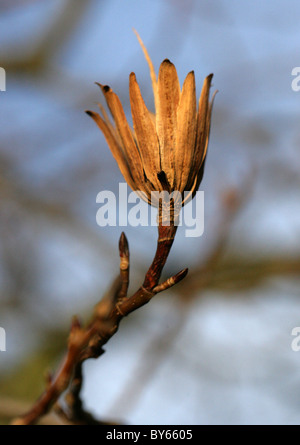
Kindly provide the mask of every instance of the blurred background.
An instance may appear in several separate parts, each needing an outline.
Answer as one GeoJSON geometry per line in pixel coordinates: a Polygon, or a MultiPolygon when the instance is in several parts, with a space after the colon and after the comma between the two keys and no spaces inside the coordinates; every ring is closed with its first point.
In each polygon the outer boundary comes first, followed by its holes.
{"type": "MultiPolygon", "coordinates": [[[[98,227],[96,195],[103,190],[118,192],[119,183],[124,181],[100,131],[83,110],[97,110],[97,102],[104,103],[95,81],[110,85],[119,96],[130,121],[128,78],[130,71],[135,72],[147,105],[153,110],[153,99],[148,68],[132,27],[140,33],[157,71],[162,60],[167,57],[175,64],[181,84],[189,70],[195,70],[198,97],[205,76],[214,72],[213,90],[218,88],[213,114],[209,153],[201,189],[205,191],[205,231],[201,238],[186,238],[184,228],[180,228],[164,272],[165,278],[189,266],[189,275],[181,284],[162,294],[122,322],[119,332],[108,343],[103,357],[85,362],[83,396],[84,406],[98,418],[116,419],[132,424],[300,424],[300,353],[292,350],[292,328],[300,326],[300,206],[299,197],[300,175],[300,93],[292,90],[292,69],[300,65],[299,53],[300,35],[299,27],[300,5],[298,1],[218,0],[98,0],[0,0],[0,66],[6,70],[6,92],[0,92],[0,326],[6,330],[6,352],[0,351],[0,422],[5,423],[28,407],[43,390],[45,371],[56,369],[64,352],[72,315],[77,314],[85,321],[118,272],[118,239],[123,227],[98,227]]],[[[125,227],[131,253],[131,292],[138,287],[153,257],[156,241],[156,227],[125,227]]]]}

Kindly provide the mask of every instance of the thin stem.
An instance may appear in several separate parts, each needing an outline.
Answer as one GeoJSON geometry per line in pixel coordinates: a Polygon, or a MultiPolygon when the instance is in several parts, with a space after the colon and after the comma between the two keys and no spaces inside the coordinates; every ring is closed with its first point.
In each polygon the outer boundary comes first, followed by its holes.
{"type": "Polygon", "coordinates": [[[159,217],[157,249],[153,261],[147,272],[142,286],[131,296],[127,298],[127,292],[129,280],[129,251],[126,236],[122,233],[119,244],[120,264],[120,276],[118,281],[107,296],[102,299],[96,307],[94,317],[86,329],[82,329],[76,317],[73,322],[70,334],[67,354],[61,367],[52,381],[48,382],[46,390],[33,406],[29,412],[12,423],[26,425],[36,423],[40,417],[47,413],[57,401],[59,397],[68,387],[71,383],[69,394],[72,398],[72,403],[79,416],[82,409],[80,394],[82,382],[82,363],[89,358],[97,358],[104,353],[103,347],[117,331],[122,318],[151,300],[154,295],[172,286],[183,279],[187,273],[186,268],[159,285],[159,280],[174,240],[177,228],[173,221],[169,226],[162,225],[162,219],[159,217]]]}

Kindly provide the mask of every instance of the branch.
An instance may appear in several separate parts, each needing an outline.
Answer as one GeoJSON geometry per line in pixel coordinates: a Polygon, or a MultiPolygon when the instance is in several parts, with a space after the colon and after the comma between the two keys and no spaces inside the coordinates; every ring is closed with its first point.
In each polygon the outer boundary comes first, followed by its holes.
{"type": "Polygon", "coordinates": [[[174,240],[177,228],[172,222],[169,226],[158,225],[158,238],[156,251],[153,261],[146,274],[142,286],[131,296],[127,298],[127,293],[129,281],[129,250],[126,235],[122,233],[119,243],[120,265],[120,274],[109,294],[99,302],[95,309],[93,318],[84,330],[78,319],[74,318],[71,327],[66,355],[62,364],[54,378],[49,381],[45,391],[28,412],[13,421],[14,425],[27,425],[35,423],[52,408],[64,391],[70,387],[68,395],[69,399],[69,404],[77,421],[87,422],[88,414],[83,411],[80,396],[82,381],[82,364],[86,359],[97,358],[104,353],[103,347],[117,331],[121,320],[135,310],[147,303],[158,293],[173,286],[184,278],[188,272],[186,268],[159,285],[159,280],[174,240]]]}

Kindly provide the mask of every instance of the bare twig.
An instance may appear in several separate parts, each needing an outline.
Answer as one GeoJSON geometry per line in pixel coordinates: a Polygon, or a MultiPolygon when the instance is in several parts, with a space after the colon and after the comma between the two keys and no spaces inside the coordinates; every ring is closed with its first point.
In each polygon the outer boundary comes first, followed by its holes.
{"type": "MultiPolygon", "coordinates": [[[[179,286],[177,293],[178,298],[176,302],[172,307],[176,320],[167,331],[159,332],[149,343],[142,354],[136,369],[131,375],[128,382],[124,385],[124,389],[112,406],[110,410],[113,413],[120,406],[126,404],[126,410],[130,410],[138,400],[147,384],[155,375],[164,360],[167,356],[166,351],[170,351],[174,343],[181,333],[186,323],[194,299],[199,297],[209,285],[214,275],[221,258],[226,248],[227,242],[232,224],[238,212],[245,203],[253,184],[253,176],[251,175],[240,187],[238,191],[232,188],[223,193],[221,198],[223,211],[214,247],[203,263],[193,270],[189,278],[189,286],[185,288],[183,293],[179,286]]],[[[154,289],[166,289],[173,279],[169,279],[154,289]]]]}
{"type": "Polygon", "coordinates": [[[120,279],[115,283],[114,290],[96,306],[92,320],[84,330],[76,317],[73,320],[69,337],[68,348],[64,361],[53,379],[49,382],[45,391],[29,411],[19,418],[14,420],[13,424],[27,425],[36,423],[40,417],[47,413],[57,401],[60,395],[70,386],[67,403],[73,412],[73,417],[78,422],[87,423],[92,420],[89,414],[84,412],[80,398],[80,393],[82,382],[82,363],[89,358],[97,358],[104,353],[103,347],[117,331],[122,318],[150,301],[154,295],[172,286],[182,280],[187,275],[187,268],[181,271],[161,284],[158,284],[164,266],[173,243],[177,228],[173,222],[168,226],[164,226],[160,223],[158,227],[158,239],[156,251],[153,261],[146,274],[142,286],[131,296],[127,298],[127,293],[129,281],[129,250],[126,235],[122,233],[119,244],[120,262],[120,279]]]}

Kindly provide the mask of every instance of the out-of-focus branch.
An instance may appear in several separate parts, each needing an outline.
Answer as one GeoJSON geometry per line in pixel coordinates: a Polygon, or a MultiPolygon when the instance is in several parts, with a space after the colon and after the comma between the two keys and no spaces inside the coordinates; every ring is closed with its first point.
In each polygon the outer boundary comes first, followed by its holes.
{"type": "Polygon", "coordinates": [[[1,63],[8,71],[27,71],[35,72],[46,68],[51,57],[64,45],[76,28],[84,13],[91,1],[73,0],[66,0],[63,4],[61,10],[53,20],[50,26],[46,27],[42,36],[40,36],[38,42],[32,47],[32,51],[24,55],[24,52],[16,56],[1,54],[1,63]]]}
{"type": "MultiPolygon", "coordinates": [[[[227,290],[231,292],[238,292],[244,289],[250,289],[259,285],[269,278],[281,276],[291,277],[295,277],[299,276],[300,270],[300,258],[298,254],[295,258],[280,256],[272,256],[259,259],[260,258],[242,258],[235,256],[220,260],[208,285],[211,288],[223,290],[227,290]]],[[[191,292],[197,292],[200,280],[195,274],[191,281],[191,292]]]]}
{"type": "Polygon", "coordinates": [[[184,296],[184,301],[194,296],[195,292],[200,293],[206,288],[208,287],[214,275],[220,261],[226,249],[227,244],[232,224],[236,216],[246,202],[251,188],[252,182],[247,181],[240,190],[234,189],[229,189],[222,195],[221,200],[223,210],[223,214],[218,228],[216,241],[214,247],[205,259],[203,263],[193,270],[189,277],[190,279],[188,289],[184,296]]]}
{"type": "MultiPolygon", "coordinates": [[[[0,191],[2,202],[2,209],[5,202],[14,202],[29,214],[39,216],[45,218],[50,221],[55,221],[59,223],[68,226],[68,230],[71,230],[81,237],[95,249],[101,250],[102,253],[108,254],[110,250],[110,245],[103,239],[99,240],[99,235],[91,228],[86,224],[78,219],[72,211],[66,199],[62,202],[55,201],[48,198],[42,198],[34,193],[33,191],[27,189],[25,185],[20,181],[14,180],[7,176],[1,166],[0,171],[0,191]]],[[[1,156],[0,163],[6,165],[7,162],[5,158],[1,156]]],[[[12,177],[17,178],[17,173],[13,171],[12,177]]],[[[11,164],[7,164],[7,169],[11,169],[11,164]]]]}
{"type": "MultiPolygon", "coordinates": [[[[0,418],[8,422],[13,418],[17,416],[20,412],[24,412],[28,410],[31,406],[27,403],[13,398],[7,398],[1,397],[0,402],[0,418]]],[[[49,425],[62,425],[63,423],[59,417],[53,413],[50,413],[41,419],[40,424],[49,425]]]]}

